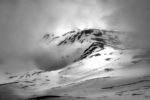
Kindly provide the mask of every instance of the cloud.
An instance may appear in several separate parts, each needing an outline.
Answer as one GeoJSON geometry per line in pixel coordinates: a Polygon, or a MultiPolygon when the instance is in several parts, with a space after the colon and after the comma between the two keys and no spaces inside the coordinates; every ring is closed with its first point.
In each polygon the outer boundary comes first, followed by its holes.
{"type": "Polygon", "coordinates": [[[110,16],[109,16],[108,20],[108,24],[109,24],[111,28],[124,30],[126,31],[130,31],[134,33],[135,34],[131,34],[132,40],[131,45],[132,43],[135,47],[144,48],[148,48],[150,47],[149,43],[150,33],[150,11],[149,13],[150,5],[149,7],[150,1],[148,0],[115,0],[117,7],[116,11],[110,16]]]}
{"type": "MultiPolygon", "coordinates": [[[[17,0],[13,1],[9,0],[1,0],[0,7],[0,51],[5,51],[4,55],[10,55],[4,60],[12,61],[9,59],[20,59],[20,57],[25,57],[32,51],[36,52],[36,49],[40,49],[43,50],[43,48],[39,45],[39,41],[41,37],[42,37],[44,33],[49,32],[60,34],[71,30],[72,29],[90,27],[97,25],[102,25],[106,22],[100,19],[104,16],[102,15],[108,15],[110,14],[108,9],[101,9],[105,6],[109,7],[110,6],[105,3],[100,5],[102,6],[98,6],[100,3],[96,0],[95,1],[91,0],[41,0],[17,0]]],[[[19,65],[13,63],[14,65],[18,66],[22,67],[21,66],[20,62],[19,65]]],[[[28,66],[32,66],[29,64],[25,65],[28,66]]],[[[30,59],[28,56],[26,59],[30,59]]],[[[50,51],[56,51],[54,50],[50,49],[52,50],[50,51]]],[[[11,65],[12,69],[14,68],[11,65]]]]}
{"type": "MultiPolygon", "coordinates": [[[[150,19],[149,21],[150,15],[149,8],[150,0],[12,0],[1,0],[0,3],[0,51],[5,51],[4,55],[8,55],[5,60],[14,58],[18,59],[22,58],[22,62],[28,62],[27,66],[35,66],[28,63],[31,62],[26,59],[35,60],[30,58],[31,52],[36,52],[40,53],[39,51],[43,52],[45,48],[39,45],[39,41],[42,36],[47,32],[55,33],[55,34],[59,35],[70,30],[80,28],[100,27],[110,29],[116,29],[120,30],[131,31],[136,34],[131,34],[131,38],[133,46],[137,46],[146,48],[150,47],[149,42],[149,37],[150,37],[149,33],[150,19]]],[[[17,64],[14,64],[14,66],[21,66],[21,63],[17,64]]],[[[56,50],[50,49],[51,52],[56,50]]],[[[22,66],[25,66],[23,63],[22,66]]]]}

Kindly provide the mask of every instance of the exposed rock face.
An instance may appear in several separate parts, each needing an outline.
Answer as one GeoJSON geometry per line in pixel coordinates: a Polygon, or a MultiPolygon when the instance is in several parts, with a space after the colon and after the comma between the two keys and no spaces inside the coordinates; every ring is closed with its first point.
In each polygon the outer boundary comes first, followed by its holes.
{"type": "Polygon", "coordinates": [[[61,41],[58,45],[72,43],[77,42],[77,41],[81,43],[87,42],[92,43],[90,42],[95,43],[96,43],[102,46],[100,46],[101,48],[105,45],[112,45],[110,46],[121,48],[122,45],[123,47],[123,42],[122,38],[125,37],[125,33],[117,31],[111,31],[96,29],[86,29],[84,30],[72,31],[67,33],[64,35],[62,35],[66,38],[65,39],[61,41]]]}

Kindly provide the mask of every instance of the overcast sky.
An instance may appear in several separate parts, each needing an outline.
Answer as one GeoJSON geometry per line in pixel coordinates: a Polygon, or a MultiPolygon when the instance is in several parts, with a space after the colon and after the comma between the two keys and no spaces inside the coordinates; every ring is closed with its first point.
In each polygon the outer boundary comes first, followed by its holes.
{"type": "Polygon", "coordinates": [[[133,40],[135,45],[140,47],[149,48],[150,46],[149,40],[150,36],[150,7],[150,0],[0,0],[0,71],[17,71],[34,69],[35,66],[30,58],[29,54],[31,54],[31,51],[35,51],[40,48],[38,42],[42,35],[47,32],[51,32],[59,35],[70,30],[79,28],[84,29],[82,28],[99,27],[109,29],[117,29],[125,31],[131,31],[135,33],[133,40]]]}

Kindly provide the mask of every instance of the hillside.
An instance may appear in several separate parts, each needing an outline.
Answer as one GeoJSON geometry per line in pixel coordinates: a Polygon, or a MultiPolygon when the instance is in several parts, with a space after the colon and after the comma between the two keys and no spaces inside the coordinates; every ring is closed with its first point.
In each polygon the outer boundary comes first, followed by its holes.
{"type": "Polygon", "coordinates": [[[149,100],[150,98],[150,64],[150,60],[149,51],[141,49],[135,49],[127,47],[125,42],[127,33],[124,32],[103,30],[99,29],[86,29],[84,30],[77,30],[69,32],[59,37],[51,34],[45,34],[42,39],[42,43],[49,48],[59,51],[56,58],[54,54],[54,59],[50,59],[54,62],[50,63],[47,55],[45,54],[35,60],[39,66],[39,70],[35,70],[23,73],[10,74],[6,75],[9,81],[0,84],[0,100],[9,100],[11,97],[11,100],[65,100],[149,100]],[[44,62],[45,67],[42,66],[44,62]]]}

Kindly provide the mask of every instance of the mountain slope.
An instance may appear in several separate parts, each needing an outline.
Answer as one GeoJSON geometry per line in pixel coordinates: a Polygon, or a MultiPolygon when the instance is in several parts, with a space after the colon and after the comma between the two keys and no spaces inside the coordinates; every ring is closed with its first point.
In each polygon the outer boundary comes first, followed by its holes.
{"type": "Polygon", "coordinates": [[[140,100],[149,99],[150,93],[150,89],[149,85],[150,83],[150,79],[149,70],[150,60],[149,51],[141,49],[135,49],[126,47],[125,43],[126,33],[117,31],[111,31],[96,29],[87,29],[83,30],[78,30],[69,32],[59,37],[52,35],[45,34],[43,38],[44,45],[56,51],[60,51],[58,57],[60,59],[54,59],[55,62],[50,63],[48,59],[45,61],[44,57],[49,58],[48,55],[43,55],[45,56],[37,59],[38,64],[43,63],[47,66],[44,70],[36,70],[24,73],[19,73],[15,75],[8,75],[8,79],[9,81],[0,85],[0,100],[6,100],[11,99],[7,97],[9,97],[13,100],[27,99],[36,100],[71,100],[69,99],[78,100],[99,100],[103,99],[110,100],[140,100]],[[5,90],[14,91],[8,94],[2,91],[5,90]]]}

